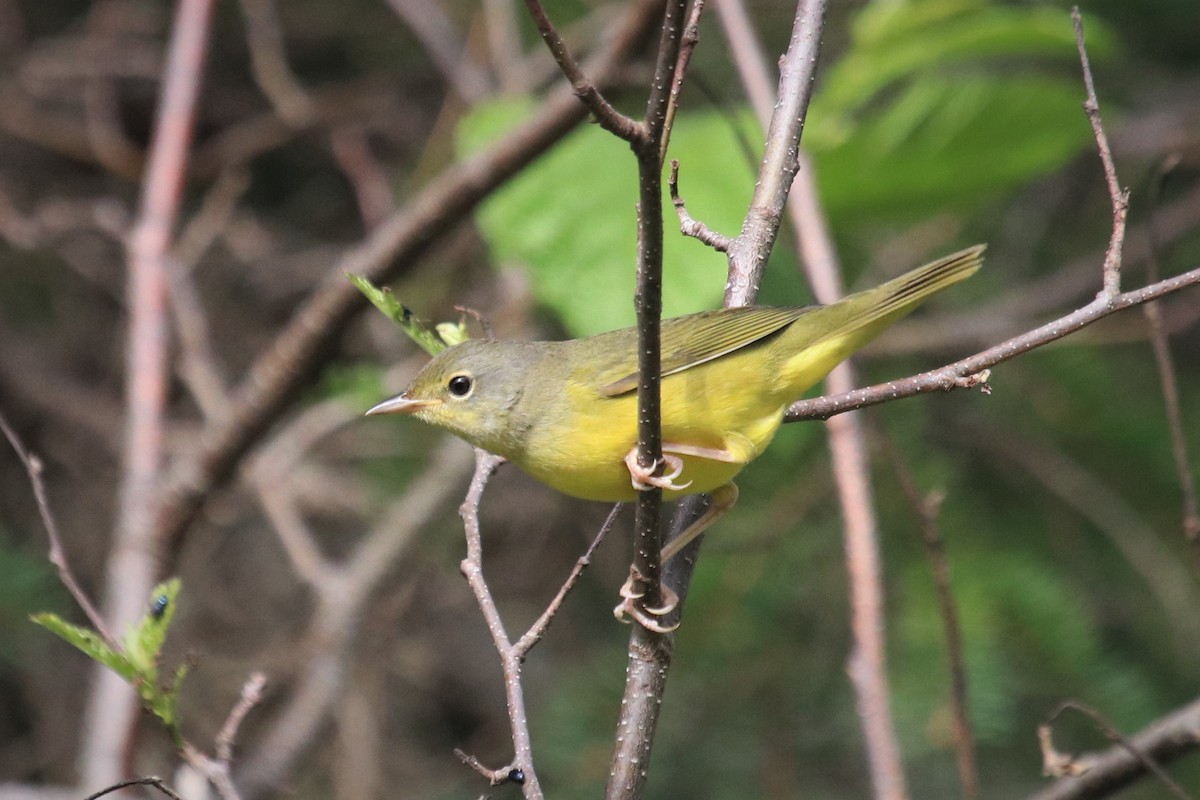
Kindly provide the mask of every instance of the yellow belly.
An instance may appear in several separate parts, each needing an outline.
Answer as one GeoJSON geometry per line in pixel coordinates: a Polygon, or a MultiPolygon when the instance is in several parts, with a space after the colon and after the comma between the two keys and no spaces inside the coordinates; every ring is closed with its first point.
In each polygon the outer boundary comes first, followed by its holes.
{"type": "MultiPolygon", "coordinates": [[[[682,454],[683,471],[674,481],[685,489],[663,492],[670,500],[686,494],[708,492],[729,482],[770,443],[781,422],[784,406],[770,386],[763,385],[761,357],[749,358],[733,355],[664,378],[662,385],[662,437],[665,451],[673,445],[727,452],[729,461],[682,454]]],[[[623,459],[637,443],[637,401],[634,392],[614,398],[600,398],[592,388],[581,384],[568,384],[566,400],[572,417],[571,425],[561,427],[573,433],[555,442],[541,436],[531,451],[539,454],[536,462],[520,457],[513,459],[523,469],[555,489],[580,498],[612,502],[634,500],[637,494],[623,459]]]]}

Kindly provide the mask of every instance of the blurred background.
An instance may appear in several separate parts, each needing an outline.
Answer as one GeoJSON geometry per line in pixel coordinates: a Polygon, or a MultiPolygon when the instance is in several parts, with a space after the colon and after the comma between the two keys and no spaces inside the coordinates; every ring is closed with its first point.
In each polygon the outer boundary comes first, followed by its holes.
{"type": "MultiPolygon", "coordinates": [[[[1137,308],[994,370],[991,396],[969,391],[904,400],[867,413],[885,570],[892,703],[913,797],[958,797],[946,646],[916,513],[902,488],[893,453],[922,493],[944,495],[939,517],[959,610],[983,797],[1023,797],[1044,785],[1034,728],[1065,698],[1079,698],[1130,733],[1197,697],[1200,589],[1146,316],[1137,308]]],[[[476,797],[485,787],[451,752],[458,746],[496,767],[512,757],[498,659],[458,566],[465,550],[457,511],[472,467],[469,448],[409,419],[362,419],[364,409],[403,387],[426,357],[364,301],[349,328],[330,333],[319,363],[182,538],[171,569],[184,582],[166,661],[194,663],[180,700],[185,734],[207,748],[251,671],[268,674],[267,700],[245,721],[235,767],[249,798],[476,797]]],[[[245,0],[218,3],[173,257],[170,389],[163,470],[186,459],[246,371],[347,251],[388,222],[451,165],[486,148],[545,104],[548,88],[563,83],[520,5],[508,0],[245,0]]],[[[897,327],[858,359],[863,383],[911,374],[968,355],[1084,304],[1096,295],[1112,215],[1088,121],[1067,5],[969,0],[833,3],[804,137],[850,288],[863,288],[966,244],[989,242],[987,268],[897,327]]],[[[92,597],[104,595],[121,472],[127,312],[124,238],[134,220],[171,20],[170,5],[148,0],[0,0],[0,410],[40,457],[71,565],[92,597]]],[[[655,798],[862,798],[871,792],[846,664],[850,640],[841,525],[821,425],[791,424],[739,480],[742,502],[707,538],[677,645],[648,787],[655,798]]],[[[501,336],[557,338],[633,324],[636,170],[626,145],[584,123],[401,269],[394,291],[424,319],[456,320],[463,305],[487,315],[501,336]]],[[[1200,6],[1192,0],[1097,0],[1082,7],[1097,84],[1122,183],[1133,190],[1124,285],[1127,289],[1200,263],[1200,6]]],[[[27,619],[43,609],[84,621],[46,559],[47,541],[20,461],[0,452],[0,785],[72,785],[92,735],[89,661],[27,619]]],[[[551,796],[599,796],[608,774],[628,633],[610,614],[630,558],[627,512],[524,669],[539,778],[551,796]]],[[[751,192],[761,141],[715,13],[706,14],[671,144],[690,212],[716,230],[735,235],[751,192]]],[[[482,504],[486,570],[511,633],[523,630],[548,602],[610,509],[561,497],[508,467],[493,481],[482,504]]],[[[718,306],[724,289],[725,259],[675,232],[669,219],[664,289],[668,315],[718,306]]],[[[1186,448],[1200,450],[1200,295],[1191,289],[1160,303],[1178,373],[1186,448]]],[[[624,4],[574,0],[549,8],[570,44],[584,54],[611,35],[624,4]]],[[[771,258],[762,303],[810,303],[788,231],[771,258]]],[[[170,775],[176,762],[168,735],[143,716],[126,751],[134,773],[170,775]]],[[[793,7],[751,0],[746,7],[772,65],[786,46],[793,7]]],[[[640,115],[651,65],[643,53],[622,68],[613,101],[640,115]]],[[[1091,723],[1069,718],[1058,730],[1062,749],[1088,751],[1108,744],[1091,723]]],[[[1200,758],[1171,767],[1181,784],[1200,787],[1200,758]]],[[[1162,798],[1164,787],[1147,780],[1123,797],[1162,798]]]]}

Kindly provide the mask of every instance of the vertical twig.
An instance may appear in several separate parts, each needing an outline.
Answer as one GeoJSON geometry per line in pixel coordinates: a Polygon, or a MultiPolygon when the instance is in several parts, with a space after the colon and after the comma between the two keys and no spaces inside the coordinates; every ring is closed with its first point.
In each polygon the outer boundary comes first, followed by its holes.
{"type": "Polygon", "coordinates": [[[971,800],[979,795],[974,742],[970,721],[967,684],[961,625],[951,583],[950,566],[937,523],[938,510],[944,497],[939,491],[923,497],[899,449],[892,440],[881,431],[895,474],[917,518],[926,554],[933,576],[946,645],[947,661],[951,679],[951,698],[954,716],[955,741],[958,770],[964,798],[971,800]]]}
{"type": "MultiPolygon", "coordinates": [[[[154,529],[168,372],[165,315],[168,253],[178,213],[207,47],[213,0],[181,0],[177,9],[138,218],[128,241],[128,307],[131,315],[127,351],[125,459],[114,542],[106,577],[106,618],[118,630],[138,616],[157,576],[159,545],[154,529]]],[[[122,776],[122,752],[136,715],[136,696],[121,679],[103,668],[97,668],[98,680],[90,700],[85,726],[82,774],[86,785],[109,785],[122,776]]]]}
{"type": "Polygon", "coordinates": [[[39,457],[27,450],[4,416],[0,413],[0,429],[22,462],[30,481],[39,513],[46,531],[50,546],[48,559],[55,567],[61,581],[84,612],[89,621],[110,647],[117,649],[118,645],[101,615],[77,582],[66,558],[55,518],[50,508],[44,483],[42,479],[43,465],[39,457]]]}
{"type": "MultiPolygon", "coordinates": [[[[864,433],[857,414],[844,414],[825,421],[842,515],[851,598],[851,623],[854,645],[847,668],[854,687],[876,797],[898,800],[907,796],[900,752],[890,711],[883,614],[882,568],[864,433]]],[[[816,298],[823,304],[835,303],[842,295],[841,273],[826,219],[817,193],[812,166],[799,147],[798,137],[791,149],[797,171],[786,208],[797,232],[799,251],[816,298]]],[[[769,68],[740,0],[722,0],[718,5],[721,21],[749,96],[765,128],[770,117],[769,68]]],[[[850,391],[856,384],[852,364],[845,362],[834,369],[826,381],[826,395],[850,391]]]]}
{"type": "MultiPolygon", "coordinates": [[[[1149,302],[1142,307],[1149,325],[1151,343],[1159,373],[1168,425],[1170,430],[1171,447],[1182,498],[1184,538],[1192,549],[1194,567],[1200,572],[1200,504],[1197,500],[1195,480],[1185,436],[1176,369],[1170,351],[1170,346],[1163,322],[1161,308],[1157,302],[1149,302]]],[[[1152,185],[1150,199],[1151,217],[1148,223],[1148,241],[1147,278],[1151,283],[1158,281],[1160,276],[1161,243],[1159,238],[1157,220],[1162,189],[1167,177],[1177,164],[1179,157],[1175,155],[1168,159],[1160,168],[1152,185]]]]}
{"type": "Polygon", "coordinates": [[[1112,298],[1120,294],[1120,275],[1123,245],[1129,201],[1129,192],[1120,188],[1110,147],[1101,120],[1098,101],[1085,43],[1082,19],[1078,6],[1073,6],[1072,18],[1086,91],[1086,99],[1083,107],[1091,125],[1102,163],[1105,178],[1113,209],[1113,222],[1109,246],[1105,255],[1103,270],[1104,296],[1112,298]]]}

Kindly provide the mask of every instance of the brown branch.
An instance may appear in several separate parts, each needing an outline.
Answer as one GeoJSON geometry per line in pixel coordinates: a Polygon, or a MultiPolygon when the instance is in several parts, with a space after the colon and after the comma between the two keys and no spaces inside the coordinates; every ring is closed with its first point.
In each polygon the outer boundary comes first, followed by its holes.
{"type": "Polygon", "coordinates": [[[496,648],[501,658],[509,720],[514,751],[513,761],[508,767],[493,771],[493,776],[504,772],[504,780],[515,770],[520,770],[524,777],[522,788],[526,798],[539,799],[544,797],[533,765],[531,740],[520,677],[522,657],[512,645],[483,573],[481,536],[478,511],[483,492],[489,479],[504,459],[476,448],[476,468],[466,497],[460,509],[466,535],[467,555],[460,564],[460,569],[474,593],[496,648]]]}
{"type": "MultiPolygon", "coordinates": [[[[743,305],[754,301],[765,262],[778,229],[778,221],[790,184],[789,162],[785,155],[790,143],[793,166],[795,151],[812,87],[812,77],[825,15],[824,0],[805,0],[797,11],[791,42],[783,61],[785,78],[780,87],[780,102],[773,120],[755,194],[735,250],[729,252],[730,269],[725,305],[743,305]]],[[[631,635],[626,685],[617,730],[617,740],[607,798],[633,798],[641,795],[673,650],[673,637],[655,635],[638,625],[631,635]]],[[[667,572],[668,584],[680,603],[673,613],[662,620],[667,627],[678,622],[702,538],[698,536],[673,559],[667,572]]],[[[708,498],[697,497],[682,501],[672,524],[672,534],[676,536],[702,513],[708,498]]],[[[635,545],[635,555],[640,557],[645,546],[640,538],[635,545]]]]}
{"type": "Polygon", "coordinates": [[[1082,19],[1078,6],[1073,6],[1072,14],[1076,43],[1080,58],[1086,91],[1084,109],[1093,130],[1103,167],[1104,174],[1113,209],[1113,221],[1109,246],[1106,252],[1103,267],[1104,295],[1115,298],[1120,292],[1120,275],[1123,245],[1129,201],[1129,191],[1120,189],[1110,147],[1100,117],[1099,106],[1084,39],[1082,19]]]}
{"type": "Polygon", "coordinates": [[[1200,283],[1200,267],[1174,277],[1111,297],[1101,296],[1078,310],[967,358],[924,373],[831,396],[798,401],[790,406],[785,415],[785,423],[809,419],[825,419],[845,412],[915,395],[986,385],[987,376],[982,374],[993,367],[1016,356],[1067,336],[1103,318],[1126,308],[1139,305],[1200,283]]]}
{"type": "MultiPolygon", "coordinates": [[[[1195,480],[1184,430],[1177,375],[1160,306],[1157,302],[1149,302],[1142,307],[1150,328],[1150,339],[1160,379],[1170,436],[1172,454],[1180,487],[1183,509],[1183,534],[1192,550],[1195,568],[1200,571],[1200,504],[1197,499],[1195,480]]],[[[1147,276],[1150,281],[1157,281],[1160,275],[1160,258],[1161,244],[1159,240],[1157,218],[1160,197],[1167,177],[1179,162],[1179,155],[1172,155],[1160,168],[1150,192],[1151,217],[1148,223],[1149,255],[1147,263],[1147,276]]]]}
{"type": "MultiPolygon", "coordinates": [[[[155,515],[158,502],[158,479],[162,456],[168,370],[166,325],[167,259],[180,203],[208,43],[213,0],[187,0],[179,4],[174,23],[139,212],[127,246],[129,268],[128,305],[130,316],[127,352],[125,455],[118,510],[105,584],[106,619],[119,630],[139,617],[157,576],[160,540],[155,536],[155,515]]],[[[136,717],[136,694],[116,675],[101,669],[89,702],[82,760],[85,784],[110,783],[123,773],[121,745],[128,743],[136,717]]]]}
{"type": "MultiPolygon", "coordinates": [[[[410,203],[334,264],[325,280],[300,307],[292,319],[254,363],[234,393],[230,415],[216,424],[207,425],[196,443],[173,466],[163,492],[156,528],[164,543],[168,566],[178,554],[182,535],[210,494],[229,477],[238,462],[315,370],[329,357],[328,341],[337,337],[357,313],[367,307],[359,293],[343,278],[346,272],[362,274],[379,285],[397,276],[456,226],[485,197],[567,134],[587,114],[568,91],[550,99],[542,113],[481,154],[447,170],[410,203]]],[[[613,78],[620,63],[636,50],[658,15],[662,0],[643,0],[632,7],[612,40],[597,56],[589,71],[601,87],[613,78]]]]}
{"type": "MultiPolygon", "coordinates": [[[[887,675],[881,556],[864,433],[857,414],[826,420],[833,469],[844,525],[844,537],[851,598],[851,626],[854,644],[846,667],[854,688],[876,797],[902,800],[907,794],[899,746],[892,719],[887,675]]],[[[785,205],[798,236],[798,246],[810,285],[820,303],[835,303],[842,294],[841,272],[829,228],[817,191],[812,166],[796,144],[798,172],[785,205]]],[[[770,121],[770,88],[766,60],[740,1],[722,2],[721,21],[734,54],[734,60],[764,129],[770,121]]],[[[851,389],[855,384],[853,366],[848,361],[833,369],[825,384],[830,394],[851,389]]]]}
{"type": "Polygon", "coordinates": [[[316,115],[315,104],[292,72],[287,61],[282,26],[273,0],[240,0],[254,79],[280,118],[293,127],[304,127],[312,123],[316,115]]]}
{"type": "Polygon", "coordinates": [[[1107,738],[1114,742],[1134,759],[1143,770],[1154,775],[1180,800],[1192,800],[1191,796],[1170,777],[1151,755],[1119,732],[1106,717],[1093,707],[1077,701],[1065,701],[1052,713],[1047,721],[1038,728],[1038,737],[1042,748],[1045,774],[1053,777],[1076,776],[1085,774],[1090,770],[1090,766],[1056,750],[1052,742],[1052,725],[1066,710],[1074,710],[1092,719],[1107,738]]]}
{"type": "Polygon", "coordinates": [[[613,508],[584,554],[579,558],[558,592],[551,602],[538,618],[514,645],[514,649],[523,658],[543,638],[553,619],[585,570],[591,564],[591,559],[608,532],[612,527],[624,504],[618,503],[613,508]]]}
{"type": "Polygon", "coordinates": [[[117,782],[100,791],[87,796],[84,800],[95,800],[116,791],[133,786],[149,786],[157,789],[172,800],[183,800],[183,798],[168,787],[163,780],[157,777],[144,777],[117,782]]]}
{"type": "Polygon", "coordinates": [[[108,629],[103,617],[77,582],[66,558],[55,518],[49,504],[44,483],[42,479],[43,465],[39,457],[27,450],[4,416],[0,412],[0,429],[22,462],[31,484],[40,517],[46,530],[50,546],[48,560],[55,566],[60,580],[83,611],[88,620],[109,646],[115,650],[119,649],[119,645],[108,629]]]}
{"type": "MultiPolygon", "coordinates": [[[[1113,794],[1146,774],[1146,764],[1125,747],[1115,745],[1105,751],[1086,757],[1079,757],[1072,759],[1076,765],[1086,765],[1086,770],[1076,776],[1063,777],[1048,787],[1030,796],[1027,800],[1091,800],[1113,794]]],[[[1200,700],[1195,700],[1156,721],[1128,739],[1133,748],[1162,765],[1195,751],[1200,747],[1200,700]]]]}
{"type": "Polygon", "coordinates": [[[215,740],[215,757],[211,757],[185,742],[181,753],[186,763],[213,786],[222,800],[240,800],[240,795],[232,779],[232,766],[233,750],[239,729],[247,714],[262,701],[266,677],[261,673],[254,673],[243,685],[238,701],[230,711],[215,740]]]}
{"type": "Polygon", "coordinates": [[[683,235],[695,238],[718,252],[727,252],[731,242],[731,238],[711,230],[706,224],[692,218],[686,209],[685,203],[678,190],[678,180],[679,164],[678,160],[672,160],[669,182],[670,195],[680,223],[680,230],[683,235]]]}
{"type": "Polygon", "coordinates": [[[725,306],[747,305],[756,297],[768,256],[776,239],[789,192],[798,167],[796,157],[815,77],[815,72],[828,0],[800,0],[787,52],[781,63],[777,99],[767,134],[767,142],[752,199],[740,233],[727,253],[730,265],[725,298],[725,306]]]}
{"type": "Polygon", "coordinates": [[[944,499],[944,493],[935,492],[923,497],[902,454],[892,439],[880,429],[896,477],[917,519],[922,541],[934,581],[946,645],[947,663],[951,679],[951,699],[954,715],[956,759],[964,799],[971,800],[979,795],[974,739],[970,722],[966,670],[959,614],[951,583],[950,565],[937,522],[938,511],[944,499]]]}
{"type": "Polygon", "coordinates": [[[577,63],[546,13],[540,0],[525,0],[530,15],[543,39],[559,67],[570,82],[574,93],[602,127],[625,141],[632,143],[645,137],[646,133],[642,124],[619,112],[604,98],[599,88],[577,63]]]}

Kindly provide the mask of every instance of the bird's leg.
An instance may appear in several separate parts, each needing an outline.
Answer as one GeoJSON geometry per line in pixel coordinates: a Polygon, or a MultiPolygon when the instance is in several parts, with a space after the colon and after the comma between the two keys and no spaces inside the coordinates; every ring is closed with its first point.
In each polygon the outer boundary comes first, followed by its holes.
{"type": "Polygon", "coordinates": [[[712,492],[710,504],[704,513],[676,537],[664,546],[661,555],[661,559],[664,564],[732,508],[738,499],[739,493],[736,485],[732,482],[719,487],[712,492]]]}
{"type": "Polygon", "coordinates": [[[679,625],[678,621],[668,625],[663,623],[660,619],[675,609],[678,603],[678,594],[664,584],[660,584],[661,605],[656,607],[645,606],[641,601],[645,595],[641,588],[646,585],[645,577],[631,564],[629,577],[621,588],[619,593],[623,599],[614,609],[614,617],[624,623],[637,622],[651,632],[662,634],[674,631],[679,625]]]}
{"type": "Polygon", "coordinates": [[[642,466],[637,459],[638,453],[636,446],[629,451],[624,460],[630,472],[632,485],[637,491],[646,491],[655,487],[667,490],[680,491],[687,488],[691,482],[680,484],[674,483],[674,479],[681,474],[684,466],[682,459],[677,456],[664,452],[662,461],[647,467],[642,466]],[[670,470],[660,476],[654,474],[661,464],[665,464],[670,470]]]}
{"type": "MultiPolygon", "coordinates": [[[[635,620],[650,631],[662,634],[671,632],[678,627],[679,622],[667,625],[660,620],[676,608],[679,596],[665,584],[660,585],[662,601],[661,606],[649,608],[639,602],[645,595],[641,589],[645,584],[645,578],[631,565],[629,577],[621,588],[619,593],[623,599],[614,609],[614,616],[619,620],[627,623],[635,620]]],[[[713,490],[709,508],[678,536],[664,547],[660,559],[665,563],[733,507],[738,497],[738,488],[731,482],[713,490]]]]}

